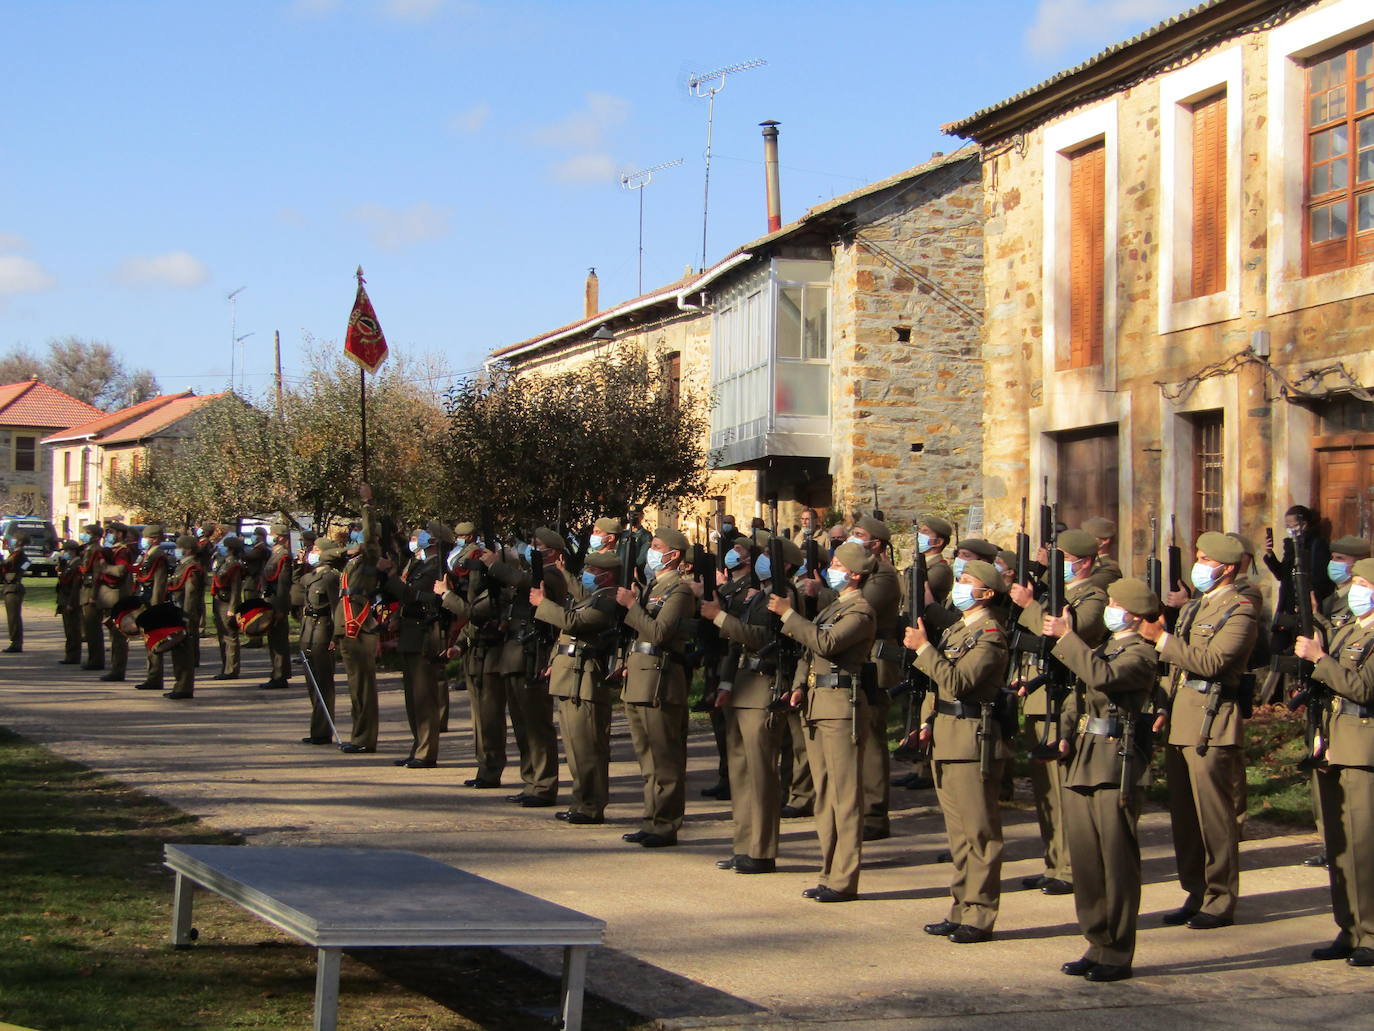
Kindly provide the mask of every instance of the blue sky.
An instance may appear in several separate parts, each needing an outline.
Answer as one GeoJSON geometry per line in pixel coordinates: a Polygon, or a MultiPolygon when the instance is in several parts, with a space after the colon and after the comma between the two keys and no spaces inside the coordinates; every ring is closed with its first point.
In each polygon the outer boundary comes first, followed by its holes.
{"type": "Polygon", "coordinates": [[[597,267],[603,307],[636,294],[637,197],[618,186],[619,174],[683,157],[684,164],[656,175],[645,196],[645,287],[669,281],[700,261],[706,101],[688,96],[688,76],[759,57],[768,65],[729,77],[716,105],[708,263],[766,230],[759,121],[779,120],[784,221],[814,204],[958,147],[938,126],[1002,99],[1183,8],[1185,0],[916,0],[905,3],[640,3],[466,0],[11,0],[6,6],[8,97],[0,118],[0,351],[71,334],[106,341],[132,365],[152,368],[165,389],[222,390],[230,378],[230,292],[241,286],[236,315],[248,393],[267,387],[273,330],[281,332],[287,376],[299,376],[303,340],[341,341],[360,262],[392,350],[441,356],[455,373],[475,367],[488,351],[580,318],[585,271],[597,267]]]}

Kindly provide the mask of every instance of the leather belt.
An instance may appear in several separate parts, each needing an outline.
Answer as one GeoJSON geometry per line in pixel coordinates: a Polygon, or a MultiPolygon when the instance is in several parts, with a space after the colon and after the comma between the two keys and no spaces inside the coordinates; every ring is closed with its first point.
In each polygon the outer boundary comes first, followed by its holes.
{"type": "Polygon", "coordinates": [[[847,673],[816,674],[811,681],[811,685],[818,688],[838,688],[849,689],[854,685],[855,681],[854,677],[847,673]]]}
{"type": "Polygon", "coordinates": [[[1356,716],[1360,718],[1369,718],[1374,717],[1374,706],[1361,705],[1344,698],[1334,698],[1332,705],[1333,711],[1338,715],[1345,715],[1356,716]]]}
{"type": "Polygon", "coordinates": [[[1092,717],[1086,716],[1080,716],[1077,726],[1077,731],[1081,733],[1112,738],[1121,738],[1124,729],[1124,725],[1121,719],[1113,717],[1092,717]]]}
{"type": "Polygon", "coordinates": [[[981,718],[981,707],[978,703],[950,702],[943,699],[937,698],[935,706],[937,713],[958,718],[981,718]]]}
{"type": "Polygon", "coordinates": [[[748,672],[770,674],[776,672],[776,663],[766,659],[762,659],[757,656],[752,655],[742,659],[741,668],[748,672]]]}
{"type": "Polygon", "coordinates": [[[640,641],[636,641],[631,649],[635,653],[642,654],[655,657],[667,654],[665,650],[648,642],[640,641]]]}
{"type": "Polygon", "coordinates": [[[304,610],[305,615],[316,618],[319,618],[331,614],[331,609],[327,607],[314,608],[306,607],[304,610]]]}
{"type": "MultiPolygon", "coordinates": [[[[1188,679],[1184,681],[1184,685],[1201,694],[1207,694],[1216,682],[1202,679],[1188,679]]],[[[1229,687],[1222,685],[1221,700],[1226,701],[1234,701],[1238,699],[1238,691],[1236,687],[1229,687]]]]}

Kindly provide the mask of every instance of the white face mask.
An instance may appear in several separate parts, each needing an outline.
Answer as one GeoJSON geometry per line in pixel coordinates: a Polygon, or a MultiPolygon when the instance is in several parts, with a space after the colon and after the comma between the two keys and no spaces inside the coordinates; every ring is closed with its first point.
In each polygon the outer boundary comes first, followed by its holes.
{"type": "Polygon", "coordinates": [[[962,611],[967,611],[973,607],[976,601],[974,597],[974,587],[970,584],[956,582],[951,589],[951,598],[956,608],[962,611]]]}
{"type": "Polygon", "coordinates": [[[1351,586],[1347,599],[1348,604],[1353,614],[1358,618],[1362,618],[1374,609],[1374,589],[1358,584],[1351,586]]]}
{"type": "Polygon", "coordinates": [[[1115,606],[1108,606],[1104,612],[1104,621],[1108,630],[1113,633],[1119,632],[1125,629],[1129,621],[1129,615],[1125,610],[1115,606]]]}

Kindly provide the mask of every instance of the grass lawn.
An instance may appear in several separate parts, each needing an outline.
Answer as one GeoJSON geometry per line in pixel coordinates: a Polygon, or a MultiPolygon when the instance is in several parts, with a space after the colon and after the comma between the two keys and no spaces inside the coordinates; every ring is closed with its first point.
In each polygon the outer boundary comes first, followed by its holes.
{"type": "MultiPolygon", "coordinates": [[[[176,1029],[300,1028],[311,1026],[315,972],[314,951],[206,892],[197,893],[195,920],[201,938],[192,949],[175,950],[166,944],[170,920],[172,875],[161,866],[163,842],[235,844],[235,837],[208,829],[184,813],[51,753],[0,727],[0,806],[5,828],[0,840],[0,1021],[48,1031],[154,1031],[176,1029]]],[[[348,1029],[546,1029],[557,1004],[558,982],[492,949],[412,949],[349,953],[343,963],[339,1026],[348,1029]]],[[[588,995],[585,1026],[627,1030],[647,1027],[635,1014],[588,995]]]]}

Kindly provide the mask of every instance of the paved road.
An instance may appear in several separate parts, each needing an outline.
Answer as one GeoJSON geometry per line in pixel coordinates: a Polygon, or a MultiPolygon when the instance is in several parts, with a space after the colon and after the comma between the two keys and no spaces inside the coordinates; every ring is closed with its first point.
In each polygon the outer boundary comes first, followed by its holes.
{"type": "MultiPolygon", "coordinates": [[[[1011,1020],[1021,1030],[1133,1027],[1144,1021],[1251,1030],[1322,1022],[1374,1028],[1368,1000],[1374,972],[1308,960],[1310,949],[1334,936],[1325,872],[1298,865],[1315,847],[1311,835],[1266,837],[1244,841],[1241,924],[1211,933],[1159,926],[1159,914],[1179,904],[1165,815],[1153,811],[1142,820],[1146,884],[1135,980],[1100,987],[1059,974],[1058,964],[1082,954],[1071,899],[1018,890],[1021,877],[1038,872],[1038,838],[1030,812],[1007,808],[1003,906],[995,942],[963,947],[921,934],[920,925],[944,917],[948,866],[935,862],[945,840],[932,792],[895,792],[894,837],[867,848],[859,902],[826,906],[799,897],[815,880],[817,849],[811,820],[785,822],[778,874],[752,877],[717,871],[712,861],[730,853],[729,805],[698,797],[715,776],[709,733],[692,735],[688,817],[679,849],[645,850],[622,843],[620,833],[636,827],[640,782],[622,719],[614,726],[611,817],[604,827],[569,827],[552,819],[552,810],[523,810],[504,802],[505,791],[474,791],[460,786],[472,773],[465,693],[454,693],[453,733],[445,736],[437,769],[410,771],[391,765],[409,745],[398,676],[383,677],[381,753],[355,757],[297,743],[309,727],[304,685],[270,693],[255,687],[267,675],[264,651],[246,651],[246,676],[237,682],[198,684],[195,700],[177,703],[118,684],[55,663],[60,653],[51,617],[31,606],[25,654],[0,656],[0,723],[259,844],[352,844],[413,850],[603,918],[608,922],[607,945],[590,964],[589,989],[674,1028],[910,1029],[1003,1027],[1011,1020]]],[[[550,952],[534,962],[555,971],[558,959],[550,952]]],[[[518,791],[514,763],[505,782],[518,791]]]]}

